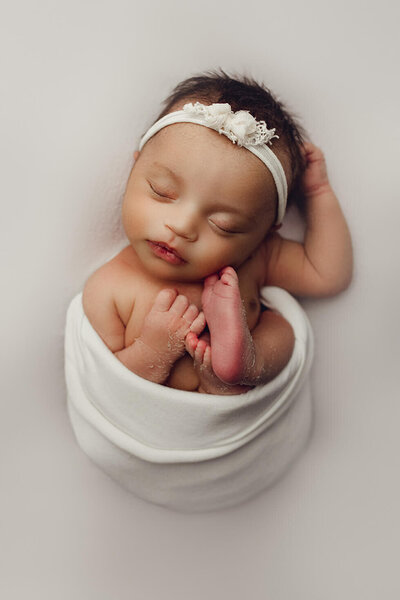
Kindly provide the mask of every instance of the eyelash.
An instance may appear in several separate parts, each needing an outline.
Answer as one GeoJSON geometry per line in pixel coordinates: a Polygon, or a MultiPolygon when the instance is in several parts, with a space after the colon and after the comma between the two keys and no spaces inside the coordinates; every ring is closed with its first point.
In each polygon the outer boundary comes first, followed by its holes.
{"type": "MultiPolygon", "coordinates": [[[[212,221],[210,221],[214,227],[218,229],[218,231],[222,232],[226,234],[230,234],[231,235],[241,233],[240,231],[234,231],[226,229],[223,228],[212,221]]],[[[162,198],[171,199],[170,197],[160,193],[153,187],[151,183],[149,183],[151,190],[158,196],[162,198]]]]}
{"type": "Polygon", "coordinates": [[[170,197],[164,194],[162,194],[155,189],[154,188],[150,183],[149,183],[151,190],[158,196],[164,198],[171,199],[170,197]]]}
{"type": "Polygon", "coordinates": [[[210,221],[214,227],[216,227],[219,231],[227,234],[232,235],[236,234],[241,233],[240,231],[236,231],[225,229],[218,225],[212,221],[210,221]]]}

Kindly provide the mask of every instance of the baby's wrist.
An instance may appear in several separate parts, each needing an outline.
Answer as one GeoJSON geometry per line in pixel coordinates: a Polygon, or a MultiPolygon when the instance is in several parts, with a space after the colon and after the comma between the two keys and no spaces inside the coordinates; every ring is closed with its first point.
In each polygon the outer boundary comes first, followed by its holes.
{"type": "Polygon", "coordinates": [[[134,342],[132,345],[134,345],[136,351],[143,361],[145,363],[153,362],[162,363],[170,368],[173,364],[173,361],[168,361],[164,353],[160,352],[158,348],[153,347],[148,341],[144,340],[141,334],[134,342]]]}
{"type": "Polygon", "coordinates": [[[308,189],[304,189],[303,192],[307,199],[316,198],[322,196],[334,194],[333,188],[328,180],[326,182],[316,185],[308,189]]]}

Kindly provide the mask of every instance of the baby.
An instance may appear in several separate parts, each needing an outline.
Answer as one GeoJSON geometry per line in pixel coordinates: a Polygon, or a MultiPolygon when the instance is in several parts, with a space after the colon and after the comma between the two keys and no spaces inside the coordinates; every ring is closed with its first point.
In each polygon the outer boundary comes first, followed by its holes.
{"type": "Polygon", "coordinates": [[[353,260],[350,234],[338,201],[329,183],[323,154],[314,144],[304,142],[304,132],[285,108],[266,88],[247,78],[232,78],[221,70],[186,79],[179,84],[165,102],[165,109],[142,138],[126,187],[122,209],[122,219],[129,245],[89,277],[83,290],[83,308],[89,321],[107,346],[126,367],[141,377],[173,388],[215,394],[239,394],[273,379],[289,361],[294,347],[294,336],[291,326],[278,312],[261,309],[259,298],[261,286],[278,286],[297,296],[323,297],[337,294],[351,282],[353,260]],[[297,202],[307,223],[304,244],[284,239],[277,233],[287,204],[297,202]]]}

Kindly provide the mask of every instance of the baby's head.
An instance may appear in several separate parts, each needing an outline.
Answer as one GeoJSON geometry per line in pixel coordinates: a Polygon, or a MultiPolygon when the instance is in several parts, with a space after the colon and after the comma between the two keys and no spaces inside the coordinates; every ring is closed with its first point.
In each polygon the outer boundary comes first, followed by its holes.
{"type": "MultiPolygon", "coordinates": [[[[191,281],[200,280],[227,265],[237,268],[249,257],[276,224],[278,205],[277,185],[269,168],[247,148],[232,143],[231,139],[208,127],[192,123],[176,122],[162,128],[145,142],[140,153],[135,152],[135,160],[125,193],[123,208],[123,222],[127,236],[145,267],[156,276],[161,278],[191,281]]],[[[274,137],[268,145],[283,167],[288,187],[288,206],[297,188],[304,165],[302,151],[303,131],[284,107],[266,88],[247,78],[231,78],[221,70],[190,78],[178,84],[164,103],[165,107],[156,120],[181,109],[188,103],[215,104],[229,104],[232,111],[247,111],[258,121],[265,121],[268,129],[274,128],[278,138],[274,137]]]]}

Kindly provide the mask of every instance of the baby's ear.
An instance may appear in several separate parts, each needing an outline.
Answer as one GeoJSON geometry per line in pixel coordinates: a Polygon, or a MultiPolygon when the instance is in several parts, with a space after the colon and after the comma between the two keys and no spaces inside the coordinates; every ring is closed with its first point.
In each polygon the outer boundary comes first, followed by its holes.
{"type": "Polygon", "coordinates": [[[138,160],[140,153],[137,149],[134,153],[133,158],[134,156],[135,163],[138,160]]]}

